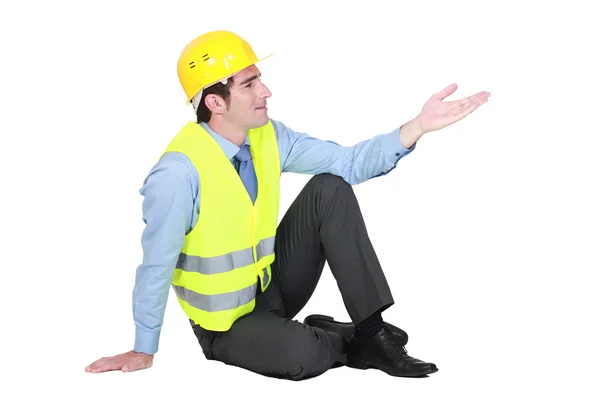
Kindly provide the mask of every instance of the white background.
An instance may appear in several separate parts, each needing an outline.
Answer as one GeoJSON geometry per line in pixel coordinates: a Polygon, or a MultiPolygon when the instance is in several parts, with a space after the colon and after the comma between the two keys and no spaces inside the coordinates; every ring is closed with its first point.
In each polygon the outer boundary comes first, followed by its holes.
{"type": "MultiPolygon", "coordinates": [[[[477,1],[361,2],[206,1],[166,2],[3,2],[0,11],[2,55],[0,81],[2,285],[1,298],[0,398],[13,399],[33,395],[56,395],[60,398],[214,399],[219,398],[304,398],[317,397],[364,398],[382,397],[419,399],[598,398],[598,291],[600,200],[598,192],[599,28],[590,2],[477,1]],[[451,101],[485,90],[492,92],[489,102],[455,125],[426,135],[393,172],[355,187],[371,237],[394,293],[396,304],[383,315],[409,332],[409,354],[437,364],[440,370],[426,379],[394,378],[375,370],[334,369],[315,379],[297,383],[268,378],[206,359],[171,291],[159,348],[153,368],[129,374],[113,372],[96,375],[84,373],[85,366],[98,358],[131,350],[135,334],[130,307],[135,271],[142,258],[140,239],[143,228],[139,187],[169,141],[194,114],[184,103],[175,68],[181,49],[196,36],[215,29],[229,29],[245,37],[259,54],[276,53],[258,66],[272,92],[270,116],[299,131],[348,145],[388,132],[416,116],[429,96],[455,81],[459,86],[451,101]]],[[[348,320],[333,277],[327,268],[314,297],[297,319],[317,311],[348,320]]],[[[282,181],[281,217],[310,176],[285,174],[282,181]]]]}

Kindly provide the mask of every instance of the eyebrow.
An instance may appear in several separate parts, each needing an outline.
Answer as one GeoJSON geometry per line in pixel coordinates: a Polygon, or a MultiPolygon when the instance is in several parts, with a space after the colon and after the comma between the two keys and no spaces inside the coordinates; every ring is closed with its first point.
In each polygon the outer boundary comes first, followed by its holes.
{"type": "Polygon", "coordinates": [[[257,74],[259,75],[254,75],[246,79],[240,83],[238,84],[241,86],[242,86],[252,81],[253,80],[260,78],[262,74],[257,74]]]}

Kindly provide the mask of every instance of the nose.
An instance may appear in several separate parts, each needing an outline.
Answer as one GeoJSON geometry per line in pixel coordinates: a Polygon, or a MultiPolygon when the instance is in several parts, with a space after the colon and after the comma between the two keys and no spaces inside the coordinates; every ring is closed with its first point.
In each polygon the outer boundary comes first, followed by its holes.
{"type": "Polygon", "coordinates": [[[260,82],[262,87],[261,88],[261,98],[268,98],[272,96],[272,93],[264,83],[260,82]]]}

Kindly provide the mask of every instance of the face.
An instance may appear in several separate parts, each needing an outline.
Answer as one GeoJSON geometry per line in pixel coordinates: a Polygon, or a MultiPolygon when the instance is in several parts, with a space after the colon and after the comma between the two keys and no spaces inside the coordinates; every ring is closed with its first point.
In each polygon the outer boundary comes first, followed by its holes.
{"type": "Polygon", "coordinates": [[[223,113],[223,117],[232,125],[245,130],[263,126],[268,122],[267,107],[266,108],[267,98],[271,97],[271,92],[260,80],[261,73],[254,64],[238,73],[233,78],[233,84],[230,90],[231,95],[229,108],[223,113]]]}

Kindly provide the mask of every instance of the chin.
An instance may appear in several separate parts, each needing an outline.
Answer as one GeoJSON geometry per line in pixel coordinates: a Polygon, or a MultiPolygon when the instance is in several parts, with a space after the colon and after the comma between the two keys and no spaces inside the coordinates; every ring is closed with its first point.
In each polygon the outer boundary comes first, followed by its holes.
{"type": "Polygon", "coordinates": [[[253,128],[258,128],[263,126],[267,124],[269,122],[269,118],[266,114],[265,116],[255,121],[253,128]]]}

